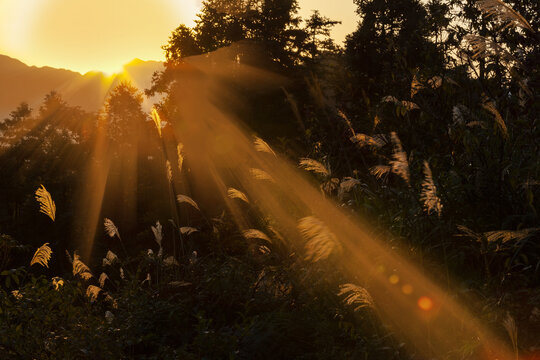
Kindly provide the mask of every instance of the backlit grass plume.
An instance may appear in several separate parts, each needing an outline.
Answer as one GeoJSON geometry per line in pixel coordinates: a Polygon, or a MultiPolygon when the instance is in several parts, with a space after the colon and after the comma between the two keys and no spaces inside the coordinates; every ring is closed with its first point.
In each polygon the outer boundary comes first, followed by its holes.
{"type": "Polygon", "coordinates": [[[272,182],[275,182],[271,175],[266,172],[263,170],[256,168],[251,168],[250,171],[251,176],[258,180],[264,180],[272,182]]]}
{"type": "Polygon", "coordinates": [[[392,168],[392,172],[399,176],[403,179],[409,184],[410,179],[408,161],[406,152],[404,151],[400,140],[396,133],[392,131],[391,135],[391,139],[394,145],[393,153],[392,156],[393,160],[389,161],[392,168]]]}
{"type": "Polygon", "coordinates": [[[161,123],[161,119],[159,115],[159,114],[155,108],[153,108],[151,114],[151,116],[155,124],[157,130],[160,137],[162,137],[161,123]]]}
{"type": "Polygon", "coordinates": [[[536,32],[533,29],[523,16],[514,10],[507,4],[500,0],[478,0],[476,3],[479,9],[488,17],[492,17],[501,23],[506,24],[503,28],[510,27],[520,27],[528,30],[534,33],[536,32]]]}
{"type": "Polygon", "coordinates": [[[299,220],[297,227],[301,235],[307,242],[305,247],[306,249],[306,254],[305,259],[315,262],[326,259],[333,253],[340,253],[342,249],[341,246],[336,237],[322,221],[312,215],[299,220]]]}
{"type": "Polygon", "coordinates": [[[158,220],[156,223],[156,226],[151,226],[151,229],[154,235],[155,240],[161,248],[162,244],[163,233],[162,230],[162,226],[158,220]]]}
{"type": "Polygon", "coordinates": [[[302,158],[299,163],[299,166],[305,170],[313,172],[320,175],[324,177],[326,177],[330,176],[330,171],[321,163],[315,160],[308,158],[302,158]]]}
{"type": "Polygon", "coordinates": [[[424,161],[424,173],[425,177],[422,186],[421,199],[424,204],[424,208],[428,214],[435,213],[440,217],[441,216],[442,208],[443,207],[440,199],[437,194],[437,189],[434,183],[431,170],[427,161],[424,161]]]}
{"type": "Polygon", "coordinates": [[[258,137],[255,137],[254,143],[255,149],[256,151],[268,153],[274,156],[276,156],[275,152],[271,149],[271,148],[265,141],[258,137]]]}
{"type": "Polygon", "coordinates": [[[183,167],[184,157],[183,150],[184,146],[182,143],[178,143],[177,146],[178,168],[181,173],[183,167]]]}
{"type": "Polygon", "coordinates": [[[249,229],[244,231],[243,231],[242,235],[243,233],[244,238],[249,239],[260,239],[265,240],[269,242],[271,242],[270,238],[264,233],[262,231],[255,229],[249,229]]]}
{"type": "Polygon", "coordinates": [[[246,195],[242,192],[234,188],[230,188],[227,190],[227,194],[229,198],[234,199],[238,199],[243,201],[247,203],[249,203],[249,201],[246,195]]]}
{"type": "Polygon", "coordinates": [[[192,206],[198,210],[200,211],[198,204],[190,197],[185,195],[179,194],[181,195],[177,195],[177,201],[180,203],[186,203],[192,206]]]}
{"type": "Polygon", "coordinates": [[[347,305],[354,307],[354,311],[357,311],[363,308],[367,307],[374,308],[374,303],[372,298],[368,291],[364,288],[351,283],[350,283],[340,285],[340,290],[338,294],[340,296],[344,296],[343,302],[347,305]]]}
{"type": "Polygon", "coordinates": [[[36,190],[35,195],[36,200],[40,203],[40,212],[50,217],[54,222],[55,220],[56,206],[50,194],[43,185],[39,185],[41,187],[36,190]]]}
{"type": "Polygon", "coordinates": [[[116,226],[110,219],[106,218],[104,218],[104,226],[105,230],[109,237],[113,237],[116,236],[120,239],[121,239],[118,228],[116,226]]]}
{"type": "Polygon", "coordinates": [[[92,302],[96,301],[99,295],[99,293],[103,290],[99,287],[94,285],[89,285],[86,292],[87,297],[89,297],[91,302],[92,302]]]}
{"type": "Polygon", "coordinates": [[[497,109],[495,103],[491,100],[485,97],[482,103],[482,107],[493,115],[498,128],[505,139],[509,138],[508,137],[508,130],[507,128],[504,120],[497,109]]]}
{"type": "Polygon", "coordinates": [[[48,263],[50,259],[52,254],[52,250],[51,249],[48,245],[50,244],[49,243],[45,243],[40,247],[36,250],[30,263],[30,267],[34,264],[39,264],[43,266],[48,268],[48,263]]]}
{"type": "Polygon", "coordinates": [[[391,166],[385,165],[378,165],[371,167],[369,170],[372,175],[379,179],[386,175],[390,173],[392,169],[391,166]]]}
{"type": "Polygon", "coordinates": [[[76,253],[74,253],[73,258],[73,267],[72,271],[74,276],[80,276],[82,279],[87,280],[91,279],[93,276],[90,269],[84,262],[80,260],[80,256],[76,253]]]}

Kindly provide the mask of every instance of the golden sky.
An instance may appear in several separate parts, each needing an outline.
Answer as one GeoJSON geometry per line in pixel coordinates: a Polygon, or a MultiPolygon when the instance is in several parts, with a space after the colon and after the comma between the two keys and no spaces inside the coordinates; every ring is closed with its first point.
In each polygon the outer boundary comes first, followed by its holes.
{"type": "MultiPolygon", "coordinates": [[[[111,73],[121,70],[122,65],[136,58],[147,60],[164,60],[164,55],[160,45],[165,44],[171,32],[181,23],[191,26],[196,13],[200,7],[201,0],[0,0],[0,54],[11,56],[31,65],[65,68],[83,73],[92,70],[98,70],[111,73]]],[[[356,22],[352,0],[300,0],[301,16],[309,15],[311,9],[319,9],[322,14],[334,19],[343,21],[343,25],[336,27],[333,36],[342,42],[346,35],[354,30],[356,22]]]]}

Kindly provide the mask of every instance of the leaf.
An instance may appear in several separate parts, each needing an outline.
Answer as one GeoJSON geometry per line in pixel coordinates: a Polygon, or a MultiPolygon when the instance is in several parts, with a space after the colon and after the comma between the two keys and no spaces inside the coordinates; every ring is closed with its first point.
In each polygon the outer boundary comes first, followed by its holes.
{"type": "Polygon", "coordinates": [[[36,190],[35,195],[36,200],[40,203],[40,212],[50,217],[54,222],[55,220],[56,206],[50,194],[43,185],[39,185],[42,186],[36,190]]]}
{"type": "Polygon", "coordinates": [[[197,204],[193,199],[188,196],[180,194],[180,195],[177,196],[177,201],[180,203],[187,203],[194,207],[195,208],[200,211],[200,210],[197,204]]]}
{"type": "Polygon", "coordinates": [[[52,254],[52,250],[51,249],[48,245],[50,243],[46,243],[37,249],[30,263],[30,267],[34,264],[39,264],[43,266],[48,268],[48,262],[50,259],[52,254]]]}
{"type": "Polygon", "coordinates": [[[243,201],[247,203],[249,203],[249,201],[246,195],[242,192],[234,188],[229,188],[227,192],[228,197],[232,199],[238,199],[243,201]]]}

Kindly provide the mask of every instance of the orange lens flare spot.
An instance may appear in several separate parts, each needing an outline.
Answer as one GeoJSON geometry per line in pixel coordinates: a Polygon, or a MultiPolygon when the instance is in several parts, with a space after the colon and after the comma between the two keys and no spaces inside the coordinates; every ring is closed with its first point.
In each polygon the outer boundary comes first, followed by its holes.
{"type": "Polygon", "coordinates": [[[417,303],[419,308],[422,310],[426,311],[430,311],[433,307],[433,302],[431,298],[424,296],[423,296],[419,298],[417,303]]]}
{"type": "Polygon", "coordinates": [[[404,284],[401,289],[403,293],[404,294],[408,295],[412,294],[413,290],[413,287],[409,284],[404,284]]]}
{"type": "Polygon", "coordinates": [[[389,277],[389,282],[393,285],[397,284],[399,281],[399,276],[398,276],[394,274],[389,277]]]}

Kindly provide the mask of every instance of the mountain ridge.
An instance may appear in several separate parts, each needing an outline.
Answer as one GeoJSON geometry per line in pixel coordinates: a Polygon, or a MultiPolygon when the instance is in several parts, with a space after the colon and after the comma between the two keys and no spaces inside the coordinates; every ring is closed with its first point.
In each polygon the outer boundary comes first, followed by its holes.
{"type": "MultiPolygon", "coordinates": [[[[150,86],[153,73],[163,69],[163,63],[151,60],[147,61],[136,58],[123,65],[123,73],[108,75],[99,71],[90,71],[84,74],[71,70],[46,66],[41,67],[28,65],[15,58],[0,54],[0,119],[4,119],[22,102],[27,102],[34,110],[38,108],[46,94],[53,90],[58,92],[70,106],[79,106],[84,110],[92,112],[100,110],[109,92],[121,81],[129,81],[142,92],[146,88],[150,86]]],[[[145,99],[143,106],[147,111],[151,105],[151,99],[145,99]]]]}

